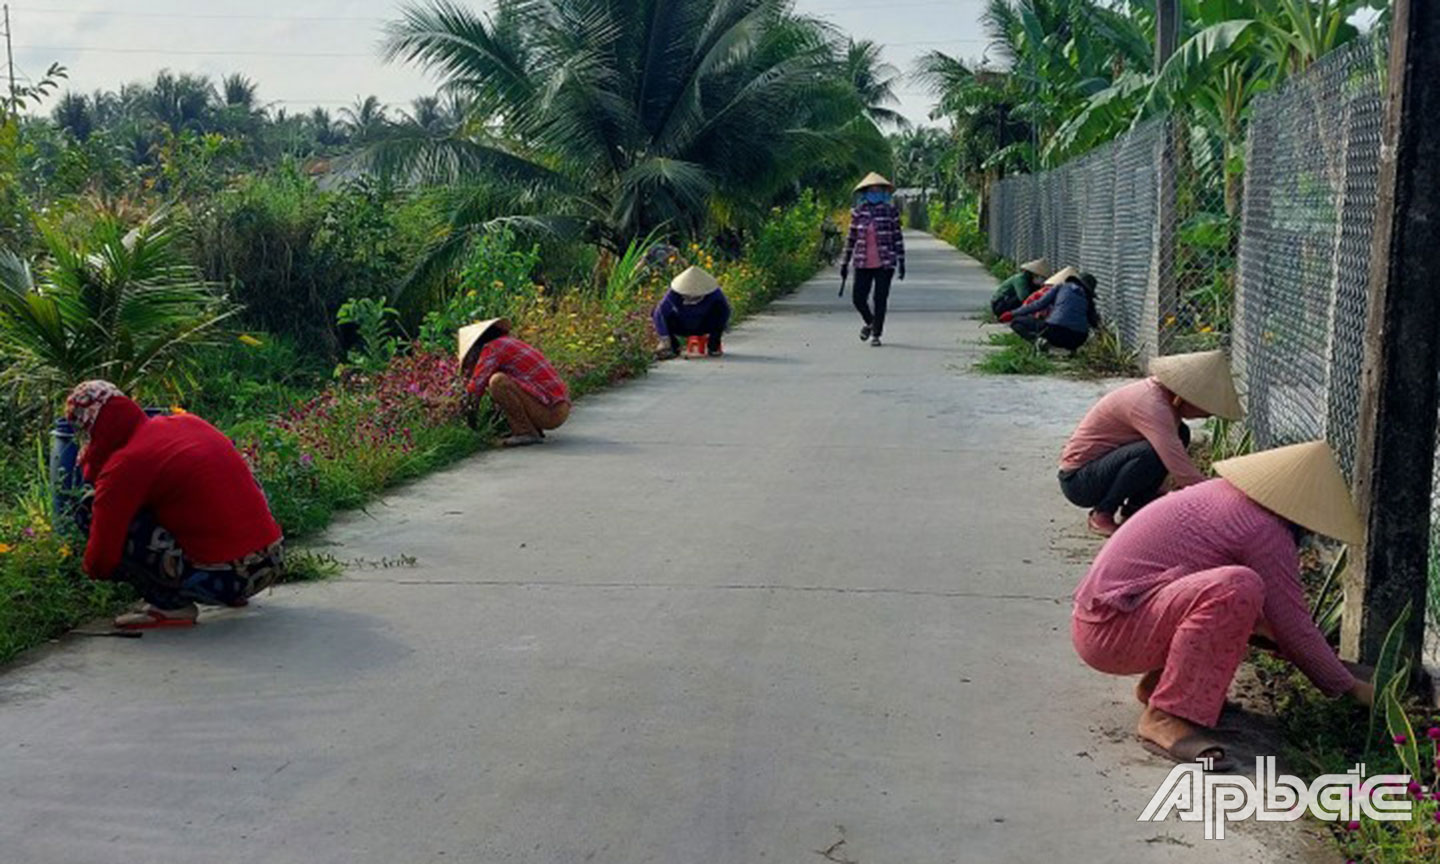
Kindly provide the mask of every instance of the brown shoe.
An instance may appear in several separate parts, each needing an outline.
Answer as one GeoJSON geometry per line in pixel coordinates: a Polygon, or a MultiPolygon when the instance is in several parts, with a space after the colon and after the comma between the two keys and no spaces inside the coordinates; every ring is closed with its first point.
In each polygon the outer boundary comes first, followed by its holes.
{"type": "Polygon", "coordinates": [[[1119,525],[1115,522],[1113,514],[1105,513],[1098,511],[1091,511],[1088,520],[1088,526],[1091,531],[1105,537],[1112,536],[1118,529],[1119,525]]]}

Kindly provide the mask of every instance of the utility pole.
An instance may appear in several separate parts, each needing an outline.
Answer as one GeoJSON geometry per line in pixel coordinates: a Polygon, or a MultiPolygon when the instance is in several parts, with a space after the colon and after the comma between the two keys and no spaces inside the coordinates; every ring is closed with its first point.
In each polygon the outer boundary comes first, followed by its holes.
{"type": "Polygon", "coordinates": [[[1440,294],[1434,287],[1440,276],[1440,196],[1440,139],[1433,136],[1427,120],[1440,112],[1440,5],[1431,0],[1395,0],[1378,187],[1378,206],[1372,251],[1355,475],[1355,494],[1367,525],[1366,544],[1352,553],[1352,562],[1364,570],[1348,578],[1341,653],[1373,663],[1389,630],[1408,605],[1411,613],[1402,648],[1404,657],[1418,658],[1424,642],[1431,528],[1431,490],[1437,419],[1437,374],[1440,365],[1440,294]]]}
{"type": "Polygon", "coordinates": [[[15,72],[14,67],[9,8],[8,3],[3,5],[8,72],[10,108],[10,112],[12,120],[18,119],[18,105],[15,72]]]}
{"type": "MultiPolygon", "coordinates": [[[[1157,295],[1156,321],[1147,322],[1147,330],[1155,333],[1154,356],[1165,352],[1163,321],[1178,308],[1178,280],[1175,272],[1177,213],[1177,138],[1181,131],[1172,114],[1162,132],[1157,155],[1157,190],[1155,259],[1152,263],[1157,295]]],[[[1156,49],[1154,71],[1157,76],[1178,47],[1181,17],[1180,0],[1156,0],[1156,49]]]]}

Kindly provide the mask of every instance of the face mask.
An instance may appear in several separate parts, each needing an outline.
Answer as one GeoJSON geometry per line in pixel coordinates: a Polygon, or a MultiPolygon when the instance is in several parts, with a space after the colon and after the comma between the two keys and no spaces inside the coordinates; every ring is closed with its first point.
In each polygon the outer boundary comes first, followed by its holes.
{"type": "Polygon", "coordinates": [[[890,199],[890,194],[887,190],[881,189],[874,188],[863,191],[863,198],[866,202],[874,204],[884,203],[890,199]]]}

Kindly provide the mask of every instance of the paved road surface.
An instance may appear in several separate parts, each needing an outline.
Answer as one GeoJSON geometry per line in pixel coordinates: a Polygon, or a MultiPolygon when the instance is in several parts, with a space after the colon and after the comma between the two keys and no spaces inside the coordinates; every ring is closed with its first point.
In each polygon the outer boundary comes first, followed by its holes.
{"type": "Polygon", "coordinates": [[[586,401],[545,449],[487,454],[343,521],[329,536],[338,557],[363,561],[337,582],[278,589],[247,611],[215,614],[198,631],[61,645],[0,676],[0,859],[9,864],[547,862],[743,864],[1103,861],[1107,862],[1280,860],[1247,831],[1207,846],[1194,824],[1137,825],[1136,815],[1168,770],[1125,740],[1135,715],[1125,683],[1084,670],[1068,646],[1067,598],[1094,547],[1053,486],[1053,454],[1102,385],[979,377],[970,371],[982,335],[967,311],[981,307],[993,283],[976,265],[929,238],[911,235],[911,279],[897,284],[885,348],[867,347],[831,276],[810,285],[732,335],[724,361],[669,362],[644,379],[586,401]]]}

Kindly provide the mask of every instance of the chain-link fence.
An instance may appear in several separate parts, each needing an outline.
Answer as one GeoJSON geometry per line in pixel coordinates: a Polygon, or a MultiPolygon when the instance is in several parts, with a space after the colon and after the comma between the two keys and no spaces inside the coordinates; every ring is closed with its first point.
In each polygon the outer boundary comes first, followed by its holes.
{"type": "Polygon", "coordinates": [[[1182,122],[1156,119],[1055,170],[1003,179],[992,189],[989,234],[993,252],[1015,261],[1044,257],[1056,267],[1075,266],[1096,276],[1101,314],[1125,344],[1147,358],[1167,351],[1187,334],[1212,344],[1228,322],[1228,296],[1233,278],[1234,217],[1225,212],[1224,142],[1182,122]]]}
{"type": "Polygon", "coordinates": [[[1000,180],[991,194],[991,251],[1014,260],[1045,256],[1056,266],[1074,265],[1098,277],[1101,311],[1127,345],[1145,357],[1230,343],[1251,429],[1259,447],[1322,437],[1332,442],[1347,472],[1353,466],[1370,246],[1374,228],[1383,109],[1382,98],[1383,50],[1368,38],[1343,47],[1254,103],[1244,151],[1244,176],[1228,167],[1239,145],[1195,119],[1155,120],[1056,170],[1000,180]]]}
{"type": "Polygon", "coordinates": [[[1257,100],[1249,130],[1236,297],[1233,357],[1236,374],[1244,386],[1248,425],[1260,447],[1322,437],[1330,441],[1348,474],[1354,463],[1369,269],[1378,198],[1378,171],[1383,123],[1380,59],[1374,42],[1364,39],[1330,54],[1307,72],[1257,100]]]}
{"type": "MultiPolygon", "coordinates": [[[[1378,201],[1378,171],[1383,129],[1387,42],[1369,37],[1349,44],[1253,102],[1241,160],[1234,158],[1240,145],[1193,117],[1155,121],[1055,170],[1004,179],[991,190],[990,250],[1015,261],[1044,256],[1056,266],[1074,265],[1099,279],[1101,311],[1127,345],[1145,357],[1228,344],[1255,445],[1262,448],[1321,437],[1330,442],[1348,476],[1355,464],[1370,262],[1378,201]]],[[[1440,624],[1440,446],[1432,487],[1431,625],[1440,624]]]]}

